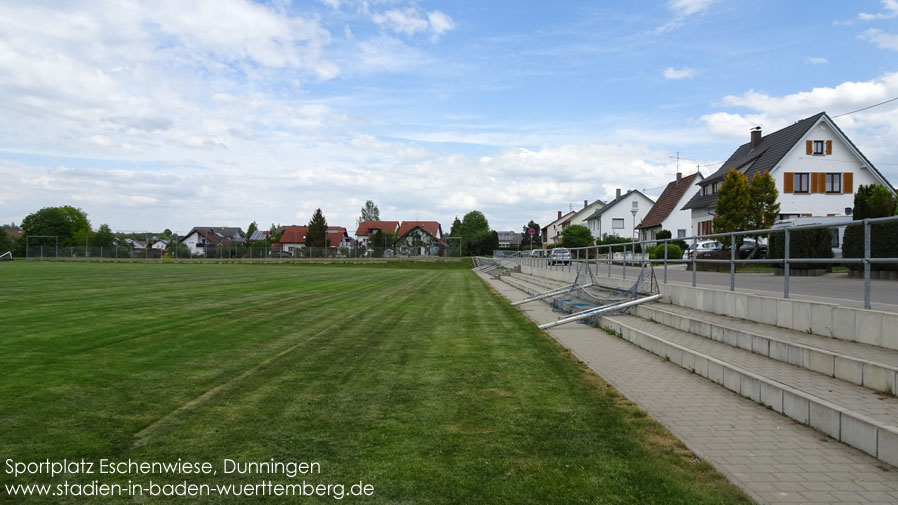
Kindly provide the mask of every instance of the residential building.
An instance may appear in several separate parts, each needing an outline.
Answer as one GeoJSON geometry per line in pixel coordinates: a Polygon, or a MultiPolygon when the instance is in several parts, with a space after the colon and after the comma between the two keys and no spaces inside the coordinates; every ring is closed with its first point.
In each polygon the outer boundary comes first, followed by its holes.
{"type": "Polygon", "coordinates": [[[679,239],[693,235],[692,227],[691,212],[682,208],[698,190],[697,184],[703,180],[701,172],[697,171],[693,174],[683,177],[681,173],[676,173],[676,179],[668,184],[655,203],[637,227],[639,234],[639,239],[643,241],[655,241],[657,231],[666,230],[671,232],[672,238],[679,239]]]}
{"type": "Polygon", "coordinates": [[[558,216],[556,220],[541,229],[541,236],[543,240],[543,248],[557,245],[561,243],[561,236],[563,229],[567,226],[567,222],[577,213],[573,211],[566,214],[562,215],[562,211],[558,211],[558,216]]]}
{"type": "Polygon", "coordinates": [[[514,249],[518,248],[521,244],[523,238],[522,233],[513,231],[497,231],[499,243],[499,248],[510,248],[514,249]]]}
{"type": "Polygon", "coordinates": [[[195,227],[179,241],[187,246],[191,254],[203,254],[207,248],[220,246],[218,245],[226,246],[236,243],[246,243],[246,235],[240,227],[195,227]]]}
{"type": "Polygon", "coordinates": [[[619,187],[616,192],[616,198],[597,210],[587,218],[588,227],[596,240],[601,239],[603,235],[616,235],[623,238],[636,239],[634,231],[636,224],[642,221],[654,205],[654,201],[637,190],[630,190],[624,195],[619,187]]]}
{"type": "Polygon", "coordinates": [[[388,231],[394,233],[398,231],[400,224],[398,221],[364,221],[359,224],[355,234],[356,240],[359,246],[367,247],[369,237],[378,231],[388,231]]]}
{"type": "Polygon", "coordinates": [[[712,224],[718,191],[727,173],[731,170],[742,172],[750,180],[757,174],[768,171],[775,181],[780,205],[779,220],[818,216],[851,216],[854,196],[859,185],[880,184],[892,190],[891,185],[825,112],[821,112],[784,128],[764,136],[759,126],[751,130],[749,142],[738,147],[717,172],[700,182],[701,190],[682,208],[690,211],[694,231],[698,234],[712,234],[712,224]]]}
{"type": "MultiPolygon", "coordinates": [[[[305,248],[308,231],[308,226],[299,226],[294,225],[285,227],[281,236],[277,249],[295,256],[297,250],[305,248]]],[[[351,247],[351,241],[346,228],[337,226],[329,226],[326,233],[327,245],[334,248],[341,247],[351,247]]]]}
{"type": "Polygon", "coordinates": [[[448,247],[446,243],[442,240],[442,232],[440,223],[433,221],[403,221],[398,230],[398,237],[394,245],[399,248],[400,253],[410,255],[433,256],[438,255],[441,249],[448,247]]]}

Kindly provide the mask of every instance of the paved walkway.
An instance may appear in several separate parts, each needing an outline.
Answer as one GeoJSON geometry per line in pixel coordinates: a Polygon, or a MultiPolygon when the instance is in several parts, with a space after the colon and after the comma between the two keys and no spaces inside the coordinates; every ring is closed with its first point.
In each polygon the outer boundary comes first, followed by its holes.
{"type": "MultiPolygon", "coordinates": [[[[761,504],[803,503],[814,504],[897,504],[898,500],[898,471],[861,452],[810,429],[624,341],[582,324],[570,324],[548,330],[549,334],[572,351],[580,360],[664,425],[696,454],[713,465],[761,504]]],[[[535,302],[519,307],[533,320],[540,323],[558,319],[545,303],[535,302]]],[[[499,293],[514,301],[524,298],[525,293],[501,281],[482,276],[499,293]]]]}
{"type": "MultiPolygon", "coordinates": [[[[845,306],[863,308],[864,292],[863,279],[849,278],[847,272],[816,277],[790,277],[790,298],[839,304],[845,306]]],[[[769,273],[736,273],[735,289],[738,292],[751,292],[766,296],[783,297],[784,291],[784,281],[782,276],[775,276],[769,273]]],[[[890,312],[898,312],[898,280],[871,280],[871,293],[872,309],[890,312]]],[[[697,285],[719,289],[730,289],[730,273],[708,272],[696,272],[697,285]]],[[[668,266],[668,282],[673,284],[692,285],[692,272],[686,270],[685,263],[668,266]]],[[[657,263],[654,268],[659,283],[663,281],[663,266],[657,263]]],[[[607,265],[599,263],[597,274],[607,277],[608,271],[607,265]]],[[[612,266],[612,277],[622,277],[622,268],[619,266],[612,266]]],[[[638,276],[638,268],[632,267],[627,269],[628,278],[638,276]]],[[[556,266],[547,268],[576,270],[577,264],[570,266],[556,266]]]]}

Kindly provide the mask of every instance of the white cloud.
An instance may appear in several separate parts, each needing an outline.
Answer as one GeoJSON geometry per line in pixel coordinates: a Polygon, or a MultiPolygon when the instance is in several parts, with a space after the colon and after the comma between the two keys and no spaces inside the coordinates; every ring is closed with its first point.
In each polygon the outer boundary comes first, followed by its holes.
{"type": "MultiPolygon", "coordinates": [[[[818,112],[825,111],[833,116],[863,108],[898,96],[898,73],[889,73],[868,81],[855,82],[849,81],[833,87],[818,87],[810,90],[781,96],[772,96],[764,92],[748,91],[743,94],[725,97],[720,105],[727,107],[737,107],[749,109],[750,113],[717,112],[701,116],[702,121],[713,136],[747,141],[749,128],[761,125],[765,132],[772,132],[818,112]]],[[[876,165],[878,161],[898,159],[898,147],[893,140],[898,137],[898,102],[894,102],[834,119],[866,156],[876,165]]]]}
{"type": "Polygon", "coordinates": [[[883,12],[872,14],[862,12],[858,16],[858,18],[865,21],[869,21],[883,19],[890,19],[898,16],[898,0],[881,0],[885,12],[883,12]]]}
{"type": "Polygon", "coordinates": [[[451,17],[443,12],[436,10],[423,15],[415,7],[408,7],[404,9],[393,9],[380,13],[373,14],[371,18],[375,23],[394,32],[411,36],[420,33],[430,31],[433,41],[444,33],[453,29],[455,25],[451,17]]]}
{"type": "Polygon", "coordinates": [[[898,50],[898,34],[894,34],[886,33],[881,30],[871,28],[862,33],[859,37],[872,42],[882,49],[898,50]]]}
{"type": "Polygon", "coordinates": [[[694,77],[696,73],[693,68],[685,67],[681,69],[676,69],[672,67],[667,67],[664,71],[664,77],[669,80],[690,79],[694,77]]]}
{"type": "Polygon", "coordinates": [[[811,64],[828,64],[829,62],[827,58],[821,57],[809,57],[805,59],[807,60],[806,61],[811,64]]]}
{"type": "Polygon", "coordinates": [[[674,16],[670,21],[654,30],[654,33],[661,33],[677,29],[684,25],[687,18],[700,13],[708,9],[716,0],[672,0],[668,2],[668,8],[673,12],[674,16]]]}

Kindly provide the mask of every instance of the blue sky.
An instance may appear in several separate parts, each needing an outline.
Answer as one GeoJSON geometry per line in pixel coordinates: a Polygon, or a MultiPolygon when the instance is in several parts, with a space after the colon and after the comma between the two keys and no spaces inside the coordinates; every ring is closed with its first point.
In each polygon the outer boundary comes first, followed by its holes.
{"type": "MultiPolygon", "coordinates": [[[[439,220],[447,230],[454,217],[479,208],[495,229],[520,229],[530,218],[547,225],[557,211],[612,196],[617,187],[643,189],[655,197],[676,171],[675,154],[681,153],[680,171],[711,173],[759,124],[768,133],[825,109],[833,116],[898,97],[898,1],[806,2],[687,0],[648,2],[578,2],[272,1],[220,0],[137,2],[104,0],[88,2],[0,2],[0,216],[0,222],[17,222],[40,207],[68,204],[86,209],[94,226],[105,223],[118,230],[188,230],[193,226],[304,224],[319,206],[331,224],[353,228],[365,199],[375,200],[385,220],[439,220]]],[[[898,101],[835,120],[893,184],[898,180],[898,101]]]]}

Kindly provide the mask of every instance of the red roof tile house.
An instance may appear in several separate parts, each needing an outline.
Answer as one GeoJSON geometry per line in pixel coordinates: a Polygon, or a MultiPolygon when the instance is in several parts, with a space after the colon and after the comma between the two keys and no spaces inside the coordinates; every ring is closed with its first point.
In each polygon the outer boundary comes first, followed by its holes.
{"type": "MultiPolygon", "coordinates": [[[[306,247],[306,237],[308,233],[308,226],[287,226],[284,230],[281,239],[278,243],[281,250],[290,254],[297,255],[297,251],[306,247]]],[[[343,227],[333,226],[327,227],[327,236],[328,246],[333,248],[344,247],[350,247],[351,244],[347,229],[343,227]]]]}
{"type": "Polygon", "coordinates": [[[358,244],[363,247],[366,247],[370,236],[379,231],[388,231],[394,233],[398,231],[400,224],[398,221],[362,221],[359,225],[355,234],[358,244]]]}
{"type": "Polygon", "coordinates": [[[406,255],[435,256],[439,255],[441,250],[448,247],[446,243],[441,239],[442,232],[440,223],[433,221],[404,221],[399,228],[398,233],[399,236],[395,243],[400,253],[406,255]]]}
{"type": "Polygon", "coordinates": [[[193,227],[190,232],[179,241],[187,246],[192,255],[201,254],[205,254],[207,248],[214,248],[220,246],[228,246],[234,243],[246,243],[246,236],[242,229],[238,227],[193,227]]]}
{"type": "Polygon", "coordinates": [[[684,177],[678,172],[675,180],[670,182],[638,226],[640,240],[647,241],[654,241],[657,233],[663,229],[671,232],[672,238],[679,239],[693,235],[691,211],[681,209],[699,190],[698,183],[704,179],[699,171],[695,173],[684,177]]]}

